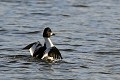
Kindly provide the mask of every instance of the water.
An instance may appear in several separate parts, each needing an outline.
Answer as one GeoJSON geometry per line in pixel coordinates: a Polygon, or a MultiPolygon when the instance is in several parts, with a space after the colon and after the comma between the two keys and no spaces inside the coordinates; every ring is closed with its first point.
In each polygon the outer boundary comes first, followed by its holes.
{"type": "Polygon", "coordinates": [[[0,0],[0,80],[49,80],[54,79],[54,80],[58,79],[71,80],[120,80],[120,4],[120,0],[0,0]],[[44,41],[42,37],[42,32],[45,27],[50,27],[57,35],[51,38],[53,42],[60,51],[64,59],[62,61],[51,64],[48,64],[37,59],[31,57],[28,51],[20,50],[28,44],[39,40],[42,44],[44,41]]]}

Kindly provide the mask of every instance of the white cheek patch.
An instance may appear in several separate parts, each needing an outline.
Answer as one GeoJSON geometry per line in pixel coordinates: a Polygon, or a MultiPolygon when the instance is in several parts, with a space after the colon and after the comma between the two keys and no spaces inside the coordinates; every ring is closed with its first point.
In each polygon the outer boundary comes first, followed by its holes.
{"type": "Polygon", "coordinates": [[[53,34],[54,33],[49,34],[52,36],[53,34]]]}
{"type": "Polygon", "coordinates": [[[51,36],[56,34],[53,33],[50,34],[51,36]]]}

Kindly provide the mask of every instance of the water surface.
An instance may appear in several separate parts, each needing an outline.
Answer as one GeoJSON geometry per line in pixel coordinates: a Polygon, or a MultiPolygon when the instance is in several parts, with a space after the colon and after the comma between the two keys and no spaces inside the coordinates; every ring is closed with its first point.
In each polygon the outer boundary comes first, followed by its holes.
{"type": "Polygon", "coordinates": [[[49,80],[54,79],[54,80],[58,79],[71,80],[120,80],[120,4],[120,0],[61,0],[5,0],[0,0],[0,80],[49,80]],[[39,40],[42,44],[44,41],[42,35],[43,29],[46,27],[50,27],[57,35],[51,38],[53,42],[60,51],[64,59],[62,61],[51,64],[48,64],[37,59],[31,57],[28,51],[20,50],[28,44],[39,40]]]}

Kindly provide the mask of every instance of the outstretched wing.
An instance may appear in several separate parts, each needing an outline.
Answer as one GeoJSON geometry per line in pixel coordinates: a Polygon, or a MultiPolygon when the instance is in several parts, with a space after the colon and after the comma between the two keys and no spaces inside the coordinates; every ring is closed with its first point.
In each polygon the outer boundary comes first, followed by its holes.
{"type": "Polygon", "coordinates": [[[53,57],[53,59],[63,59],[60,52],[59,51],[56,47],[52,47],[49,53],[48,52],[48,56],[53,57]]]}
{"type": "Polygon", "coordinates": [[[32,43],[23,48],[24,49],[29,49],[31,56],[33,56],[33,57],[37,55],[35,54],[37,50],[40,50],[38,49],[42,46],[40,42],[38,41],[33,43],[32,43]]]}
{"type": "Polygon", "coordinates": [[[33,45],[38,43],[38,46],[42,46],[40,42],[38,41],[39,42],[35,42],[30,44],[23,48],[23,50],[28,49],[30,49],[33,45]]]}

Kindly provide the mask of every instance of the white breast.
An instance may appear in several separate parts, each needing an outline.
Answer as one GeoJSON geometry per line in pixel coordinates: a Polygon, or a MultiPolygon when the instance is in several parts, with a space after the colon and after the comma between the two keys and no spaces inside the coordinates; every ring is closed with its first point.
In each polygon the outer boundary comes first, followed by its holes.
{"type": "Polygon", "coordinates": [[[48,57],[48,54],[51,48],[47,48],[44,53],[43,57],[40,59],[45,59],[43,58],[48,57]]]}

